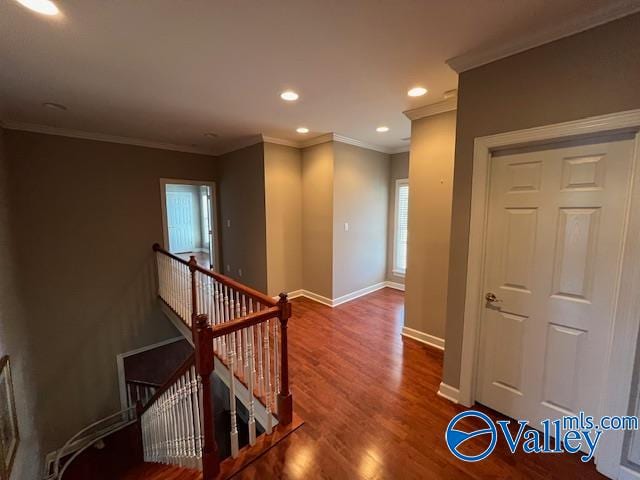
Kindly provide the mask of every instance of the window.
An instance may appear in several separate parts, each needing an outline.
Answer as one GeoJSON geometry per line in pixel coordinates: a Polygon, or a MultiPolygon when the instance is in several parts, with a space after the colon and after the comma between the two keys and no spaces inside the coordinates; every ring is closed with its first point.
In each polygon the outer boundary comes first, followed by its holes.
{"type": "Polygon", "coordinates": [[[395,205],[395,218],[394,249],[393,274],[404,276],[406,270],[407,254],[408,201],[409,195],[409,187],[407,179],[396,180],[395,205]]]}

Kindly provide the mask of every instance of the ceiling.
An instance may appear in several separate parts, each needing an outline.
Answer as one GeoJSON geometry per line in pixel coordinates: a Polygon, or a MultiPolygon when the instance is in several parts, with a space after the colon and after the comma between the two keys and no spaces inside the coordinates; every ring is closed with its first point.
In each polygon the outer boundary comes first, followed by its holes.
{"type": "Polygon", "coordinates": [[[401,112],[443,100],[443,93],[457,87],[457,74],[444,62],[470,51],[479,51],[516,43],[528,34],[540,39],[551,25],[564,25],[571,30],[580,19],[592,19],[603,0],[225,0],[108,0],[58,0],[61,16],[47,17],[31,12],[12,0],[0,0],[0,118],[7,124],[34,124],[177,145],[214,153],[225,151],[258,134],[294,141],[333,132],[390,150],[407,148],[411,122],[401,112]],[[287,88],[300,93],[299,101],[291,103],[283,102],[278,95],[287,88]],[[408,98],[406,91],[417,84],[429,88],[427,96],[408,98]],[[42,108],[43,101],[66,105],[67,112],[42,108]],[[294,132],[297,126],[307,126],[311,132],[304,136],[294,132]],[[375,131],[381,124],[391,128],[386,134],[375,131]],[[204,132],[215,132],[219,138],[205,138],[204,132]]]}

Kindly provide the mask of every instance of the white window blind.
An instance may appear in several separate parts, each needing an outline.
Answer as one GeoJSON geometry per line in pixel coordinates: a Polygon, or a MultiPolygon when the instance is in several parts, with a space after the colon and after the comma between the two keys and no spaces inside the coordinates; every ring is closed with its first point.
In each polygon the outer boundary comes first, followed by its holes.
{"type": "Polygon", "coordinates": [[[407,252],[408,215],[408,208],[409,188],[407,180],[397,180],[396,185],[395,226],[394,268],[393,272],[397,274],[404,274],[406,270],[407,252]]]}

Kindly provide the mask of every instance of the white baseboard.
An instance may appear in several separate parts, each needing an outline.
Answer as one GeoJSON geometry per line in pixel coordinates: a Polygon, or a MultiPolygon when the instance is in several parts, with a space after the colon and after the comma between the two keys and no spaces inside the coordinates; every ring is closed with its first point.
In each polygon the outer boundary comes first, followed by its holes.
{"type": "MultiPolygon", "coordinates": [[[[289,292],[288,293],[288,298],[291,299],[297,298],[303,296],[304,296],[304,290],[301,289],[293,291],[289,292]]],[[[278,297],[273,297],[276,299],[278,299],[278,297]]]]}
{"type": "Polygon", "coordinates": [[[369,286],[339,297],[332,300],[332,305],[334,307],[340,305],[373,292],[381,289],[386,287],[386,282],[382,282],[369,286]]]}
{"type": "Polygon", "coordinates": [[[445,346],[445,340],[439,337],[434,336],[405,326],[402,329],[402,335],[406,337],[411,338],[415,340],[440,350],[444,350],[445,346]]]}
{"type": "Polygon", "coordinates": [[[450,401],[454,403],[459,403],[458,398],[459,400],[459,389],[453,387],[442,382],[441,381],[437,395],[450,401]]]}
{"type": "Polygon", "coordinates": [[[405,285],[401,283],[389,281],[386,281],[385,284],[386,287],[402,291],[405,291],[405,285]]]}
{"type": "MultiPolygon", "coordinates": [[[[305,297],[332,308],[369,294],[386,287],[404,291],[404,285],[399,283],[394,282],[384,281],[333,299],[323,296],[308,290],[302,289],[288,292],[288,298],[292,299],[300,297],[305,297]]],[[[278,296],[273,296],[274,300],[278,300],[278,296]]]]}
{"type": "Polygon", "coordinates": [[[333,300],[315,293],[307,290],[301,290],[301,296],[305,297],[327,306],[331,307],[335,306],[333,304],[333,300]]]}

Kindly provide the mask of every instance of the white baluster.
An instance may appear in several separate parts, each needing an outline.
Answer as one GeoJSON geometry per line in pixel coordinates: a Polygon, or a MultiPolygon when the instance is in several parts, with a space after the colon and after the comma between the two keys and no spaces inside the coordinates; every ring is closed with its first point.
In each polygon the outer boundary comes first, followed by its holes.
{"type": "MultiPolygon", "coordinates": [[[[256,350],[258,358],[258,394],[262,396],[265,392],[265,379],[263,365],[264,350],[263,345],[263,329],[261,324],[258,324],[256,329],[257,335],[257,346],[256,350]]],[[[260,312],[260,304],[256,302],[256,313],[260,312]]]]}
{"type": "Polygon", "coordinates": [[[181,404],[182,390],[181,381],[179,378],[176,385],[175,393],[174,408],[176,415],[177,428],[179,465],[182,466],[188,466],[186,462],[187,455],[186,444],[186,436],[184,426],[184,410],[181,404]]]}
{"type": "Polygon", "coordinates": [[[171,444],[171,452],[170,463],[175,464],[178,457],[178,452],[177,437],[175,416],[174,405],[174,386],[171,386],[168,391],[167,406],[168,406],[169,426],[170,432],[169,436],[171,444]]]}
{"type": "Polygon", "coordinates": [[[178,266],[175,261],[172,259],[170,260],[173,279],[172,280],[172,289],[173,293],[172,297],[172,303],[171,305],[175,312],[180,316],[181,312],[181,305],[179,301],[180,295],[180,291],[181,285],[179,281],[179,273],[178,266]]]}
{"type": "Polygon", "coordinates": [[[156,253],[155,258],[156,262],[156,266],[158,274],[158,293],[162,299],[163,296],[162,273],[162,266],[161,268],[162,260],[160,256],[159,256],[157,252],[154,253],[156,253]]]}
{"type": "Polygon", "coordinates": [[[233,374],[236,360],[236,341],[235,334],[231,332],[228,342],[229,351],[228,362],[230,374],[229,394],[230,402],[231,429],[230,433],[231,449],[231,454],[233,458],[237,457],[239,448],[238,441],[238,436],[236,412],[235,375],[233,374]]]}
{"type": "Polygon", "coordinates": [[[264,328],[263,344],[263,348],[265,355],[265,363],[264,367],[265,371],[266,403],[267,423],[265,426],[265,430],[268,435],[272,433],[271,403],[271,396],[272,392],[271,387],[271,373],[269,343],[269,332],[268,321],[259,324],[264,328]]]}
{"type": "Polygon", "coordinates": [[[190,458],[189,441],[188,418],[188,414],[186,402],[186,389],[187,391],[185,373],[181,377],[179,381],[179,390],[180,394],[178,403],[180,412],[182,437],[183,451],[183,464],[187,467],[191,467],[190,458]]]}
{"type": "Polygon", "coordinates": [[[187,266],[183,266],[183,273],[185,289],[185,294],[183,298],[185,309],[185,315],[184,317],[190,327],[192,326],[191,309],[192,311],[191,298],[191,285],[190,272],[187,266]]]}
{"type": "Polygon", "coordinates": [[[197,468],[196,460],[195,447],[193,413],[192,396],[191,373],[190,368],[185,374],[183,381],[183,389],[184,393],[183,398],[183,407],[185,411],[186,419],[187,450],[187,454],[189,458],[189,468],[197,468]]]}
{"type": "Polygon", "coordinates": [[[247,383],[249,387],[249,418],[248,422],[249,440],[250,445],[254,445],[256,441],[255,411],[254,408],[254,369],[253,346],[253,341],[254,335],[253,326],[245,329],[246,333],[247,343],[246,342],[249,361],[249,365],[248,370],[249,374],[247,383]]]}
{"type": "Polygon", "coordinates": [[[182,271],[181,264],[174,260],[173,259],[174,266],[176,286],[176,303],[174,307],[180,318],[184,317],[183,316],[183,304],[182,300],[183,292],[182,271]]]}
{"type": "Polygon", "coordinates": [[[277,401],[276,401],[278,393],[280,393],[280,383],[279,348],[278,333],[278,329],[279,319],[271,319],[273,331],[273,338],[274,346],[273,344],[274,358],[274,377],[275,375],[274,384],[274,393],[273,400],[274,406],[273,410],[277,412],[277,401]]]}
{"type": "MultiPolygon", "coordinates": [[[[219,295],[217,285],[217,283],[212,277],[211,282],[212,310],[212,314],[211,323],[214,328],[219,322],[219,295]]],[[[218,338],[214,338],[214,353],[218,355],[222,355],[221,344],[221,340],[219,336],[218,338]]]]}
{"type": "MultiPolygon", "coordinates": [[[[244,361],[243,363],[244,354],[242,336],[242,332],[238,330],[235,333],[237,345],[236,350],[237,354],[236,356],[237,360],[236,367],[238,376],[243,375],[243,369],[244,361]]],[[[233,318],[236,319],[240,317],[240,307],[239,292],[233,291],[233,297],[234,314],[233,318]]]]}
{"type": "MultiPolygon", "coordinates": [[[[215,324],[218,325],[223,323],[223,320],[221,304],[220,284],[216,281],[214,281],[214,290],[215,318],[215,324]]],[[[225,358],[225,342],[224,335],[216,339],[218,343],[217,346],[219,355],[225,358]]]]}
{"type": "MultiPolygon", "coordinates": [[[[245,382],[249,376],[248,370],[249,368],[249,354],[248,341],[247,337],[249,333],[245,328],[243,332],[243,343],[245,348],[244,355],[244,369],[243,373],[245,382]]],[[[239,303],[240,303],[241,316],[244,317],[247,315],[246,299],[244,294],[239,294],[240,299],[239,303]]]]}
{"type": "Polygon", "coordinates": [[[203,433],[201,422],[202,422],[200,410],[200,404],[201,382],[199,377],[195,371],[195,367],[192,367],[191,371],[192,385],[192,401],[194,408],[194,440],[196,456],[200,464],[200,468],[202,468],[201,462],[203,445],[203,433]]]}

